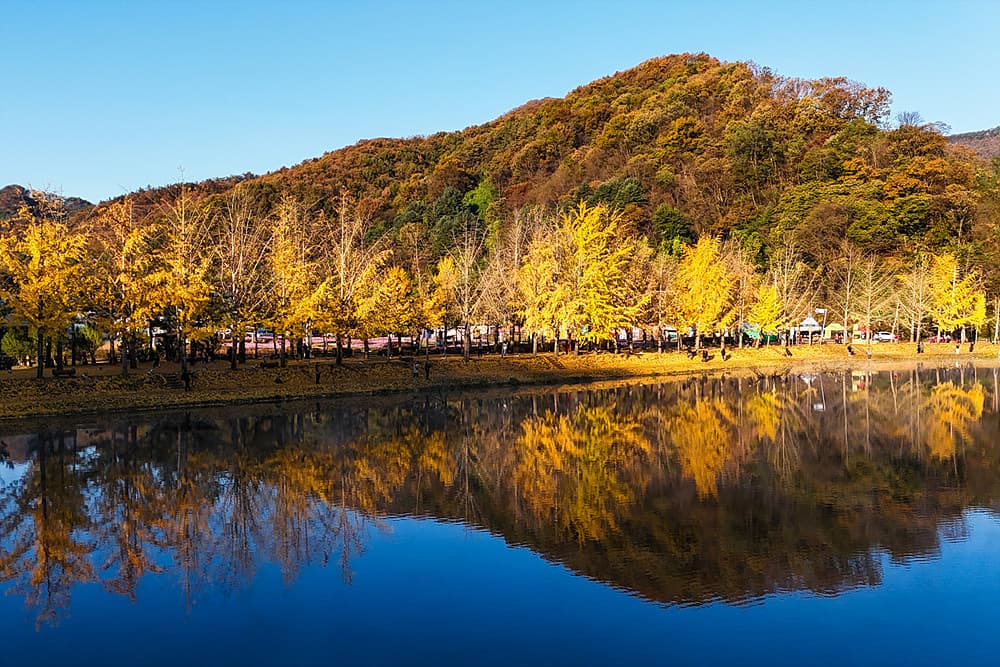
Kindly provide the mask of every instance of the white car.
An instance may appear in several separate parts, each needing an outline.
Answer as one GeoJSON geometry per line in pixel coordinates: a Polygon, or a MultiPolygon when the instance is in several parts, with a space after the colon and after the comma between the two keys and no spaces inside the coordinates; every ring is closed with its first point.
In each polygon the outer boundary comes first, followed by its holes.
{"type": "Polygon", "coordinates": [[[898,337],[892,333],[887,331],[877,331],[873,336],[873,341],[878,342],[898,342],[898,337]]]}

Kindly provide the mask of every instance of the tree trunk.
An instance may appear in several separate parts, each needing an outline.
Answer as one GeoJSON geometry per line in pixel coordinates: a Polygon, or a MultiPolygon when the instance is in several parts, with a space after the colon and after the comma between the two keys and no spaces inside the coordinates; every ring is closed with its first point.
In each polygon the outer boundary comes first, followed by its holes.
{"type": "Polygon", "coordinates": [[[234,322],[231,326],[229,357],[231,370],[236,370],[238,361],[237,332],[239,328],[239,324],[234,322]]]}
{"type": "Polygon", "coordinates": [[[126,337],[124,333],[123,333],[121,338],[122,342],[120,350],[121,354],[121,376],[127,376],[129,371],[129,365],[127,360],[126,347],[126,337]]]}
{"type": "Polygon", "coordinates": [[[281,337],[280,354],[280,367],[284,369],[287,365],[286,337],[283,333],[281,337]]]}
{"type": "Polygon", "coordinates": [[[1000,332],[1000,298],[996,298],[994,306],[995,314],[995,322],[993,334],[993,343],[996,344],[1000,338],[998,338],[998,332],[1000,332]]]}
{"type": "Polygon", "coordinates": [[[185,336],[185,329],[183,321],[178,324],[178,338],[177,345],[179,353],[179,362],[182,373],[187,370],[187,348],[185,336]]]}
{"type": "Polygon", "coordinates": [[[41,330],[38,330],[37,335],[37,370],[36,377],[39,379],[43,378],[44,372],[44,356],[45,352],[44,339],[44,335],[41,330]]]}
{"type": "Polygon", "coordinates": [[[367,360],[369,359],[370,350],[369,345],[369,339],[366,335],[363,339],[363,343],[364,359],[367,360]]]}
{"type": "Polygon", "coordinates": [[[336,365],[340,367],[343,363],[343,352],[342,337],[340,333],[336,333],[336,365]]]}
{"type": "Polygon", "coordinates": [[[463,358],[465,361],[469,361],[471,356],[471,333],[469,323],[466,321],[463,334],[463,358]]]}

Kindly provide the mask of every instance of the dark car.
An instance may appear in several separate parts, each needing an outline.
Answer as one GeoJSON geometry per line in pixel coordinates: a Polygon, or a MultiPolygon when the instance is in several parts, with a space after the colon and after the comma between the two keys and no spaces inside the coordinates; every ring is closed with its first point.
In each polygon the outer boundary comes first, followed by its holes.
{"type": "Polygon", "coordinates": [[[10,371],[17,365],[17,361],[15,358],[5,354],[0,354],[0,370],[10,371]]]}

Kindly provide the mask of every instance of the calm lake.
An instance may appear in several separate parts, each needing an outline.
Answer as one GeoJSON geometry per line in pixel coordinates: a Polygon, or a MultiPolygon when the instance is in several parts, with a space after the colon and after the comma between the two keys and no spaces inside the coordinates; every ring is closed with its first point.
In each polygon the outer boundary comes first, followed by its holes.
{"type": "Polygon", "coordinates": [[[0,425],[0,665],[631,665],[996,665],[1000,659],[1000,421],[996,368],[951,367],[874,373],[860,371],[742,378],[702,378],[655,384],[452,393],[130,415],[31,425],[0,425]]]}

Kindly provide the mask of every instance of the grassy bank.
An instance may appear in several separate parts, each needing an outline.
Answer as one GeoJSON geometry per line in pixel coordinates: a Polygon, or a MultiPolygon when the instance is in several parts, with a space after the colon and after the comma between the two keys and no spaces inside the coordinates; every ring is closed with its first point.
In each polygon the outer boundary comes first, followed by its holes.
{"type": "Polygon", "coordinates": [[[185,391],[176,365],[165,364],[155,369],[144,367],[120,377],[118,367],[105,365],[77,367],[75,377],[34,379],[34,369],[22,369],[0,374],[0,419],[191,406],[203,406],[413,391],[425,389],[452,389],[499,385],[546,384],[637,378],[649,378],[696,373],[757,373],[864,368],[870,363],[875,368],[903,367],[914,363],[941,364],[957,362],[996,363],[999,347],[980,343],[971,355],[966,344],[957,356],[952,344],[928,344],[923,355],[917,355],[912,344],[884,344],[873,346],[870,361],[864,348],[856,348],[853,357],[840,345],[792,347],[790,358],[781,347],[733,350],[731,358],[723,362],[718,350],[710,350],[711,360],[689,359],[686,354],[646,352],[642,354],[520,355],[475,357],[467,363],[459,357],[431,357],[429,378],[424,376],[423,357],[418,357],[415,375],[413,361],[348,359],[340,368],[330,360],[290,362],[287,368],[274,368],[251,362],[233,372],[224,361],[195,366],[191,391],[185,391]]]}

